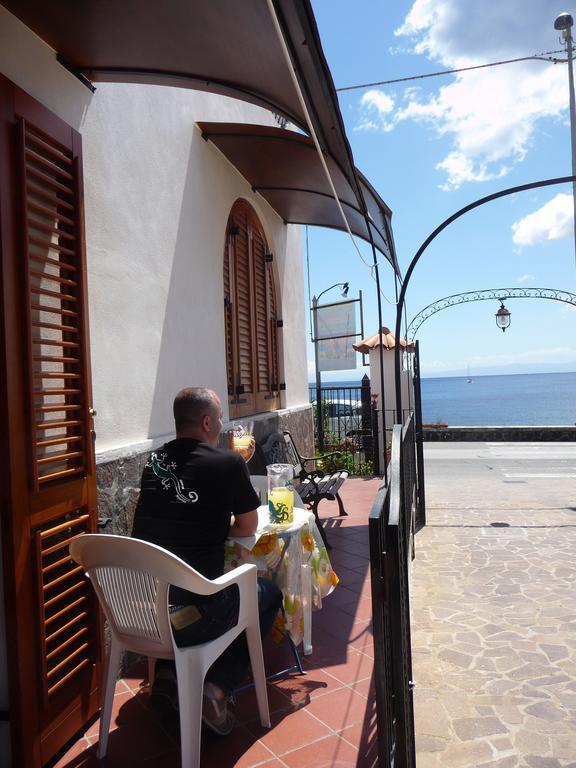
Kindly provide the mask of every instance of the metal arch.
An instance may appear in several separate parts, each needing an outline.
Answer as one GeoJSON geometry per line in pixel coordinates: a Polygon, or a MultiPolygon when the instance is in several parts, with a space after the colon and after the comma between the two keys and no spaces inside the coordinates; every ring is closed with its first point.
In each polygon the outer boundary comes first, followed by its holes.
{"type": "Polygon", "coordinates": [[[576,294],[561,290],[544,288],[527,288],[510,288],[486,289],[462,293],[444,297],[425,307],[411,320],[406,333],[407,339],[413,341],[420,326],[430,317],[441,310],[464,303],[485,300],[496,300],[503,301],[514,298],[533,298],[555,300],[576,306],[576,294]]]}
{"type": "MultiPolygon", "coordinates": [[[[426,239],[421,245],[410,263],[403,282],[397,304],[395,331],[395,337],[399,339],[401,334],[401,325],[406,293],[414,270],[423,253],[441,232],[452,223],[467,213],[476,208],[503,197],[532,189],[556,185],[571,182],[576,182],[576,176],[565,176],[530,183],[508,188],[481,198],[461,208],[442,222],[426,239]]],[[[397,423],[402,423],[402,402],[400,356],[400,343],[394,347],[394,370],[396,393],[396,417],[397,423]]]]}

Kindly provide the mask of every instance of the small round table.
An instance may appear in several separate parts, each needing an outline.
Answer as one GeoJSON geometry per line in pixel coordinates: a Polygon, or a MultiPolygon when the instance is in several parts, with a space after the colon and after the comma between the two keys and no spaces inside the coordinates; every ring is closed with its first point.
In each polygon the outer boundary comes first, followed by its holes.
{"type": "Polygon", "coordinates": [[[301,508],[294,508],[293,523],[285,525],[270,525],[267,506],[262,506],[258,508],[259,522],[257,532],[251,537],[235,537],[227,540],[225,550],[225,570],[227,571],[244,563],[254,563],[257,567],[259,576],[274,580],[282,591],[284,598],[284,626],[280,628],[289,634],[296,646],[302,641],[305,656],[312,652],[311,632],[312,609],[319,610],[322,606],[322,599],[332,592],[339,580],[333,570],[321,535],[316,525],[313,513],[301,508]]]}

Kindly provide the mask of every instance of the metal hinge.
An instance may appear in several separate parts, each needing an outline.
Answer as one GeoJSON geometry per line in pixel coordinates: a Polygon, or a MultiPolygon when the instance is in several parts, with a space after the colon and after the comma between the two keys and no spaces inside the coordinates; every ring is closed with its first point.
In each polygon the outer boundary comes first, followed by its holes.
{"type": "Polygon", "coordinates": [[[264,256],[264,258],[265,262],[269,263],[273,262],[273,254],[271,253],[266,253],[264,256]]]}
{"type": "Polygon", "coordinates": [[[283,328],[284,324],[282,319],[277,319],[276,324],[277,328],[283,328]]]}

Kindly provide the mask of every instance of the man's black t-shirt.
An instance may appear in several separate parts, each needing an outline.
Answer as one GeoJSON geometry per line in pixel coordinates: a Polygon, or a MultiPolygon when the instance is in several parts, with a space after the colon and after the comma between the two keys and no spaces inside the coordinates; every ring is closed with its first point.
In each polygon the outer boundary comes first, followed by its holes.
{"type": "Polygon", "coordinates": [[[251,484],[245,462],[237,453],[214,447],[191,438],[176,438],[151,454],[142,476],[141,491],[135,514],[132,536],[154,543],[174,553],[209,579],[222,575],[224,563],[224,543],[228,535],[232,514],[241,515],[259,507],[259,499],[251,484]]]}

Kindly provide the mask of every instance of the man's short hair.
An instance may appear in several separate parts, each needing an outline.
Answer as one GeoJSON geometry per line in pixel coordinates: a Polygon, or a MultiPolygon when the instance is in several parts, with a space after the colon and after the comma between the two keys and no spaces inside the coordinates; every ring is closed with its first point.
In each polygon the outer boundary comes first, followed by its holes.
{"type": "Polygon", "coordinates": [[[199,426],[204,415],[213,413],[216,407],[216,395],[212,390],[202,387],[186,388],[179,391],[175,397],[173,405],[173,410],[175,425],[177,431],[185,427],[191,427],[199,426]]]}

